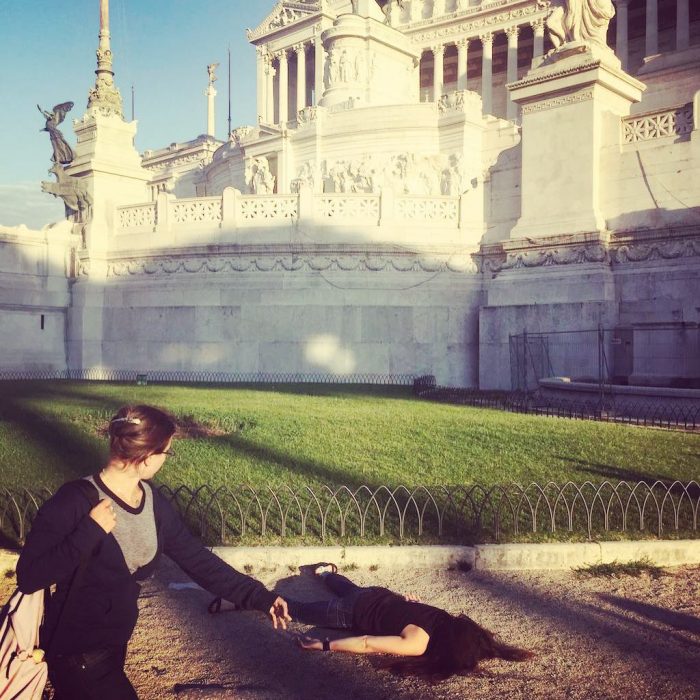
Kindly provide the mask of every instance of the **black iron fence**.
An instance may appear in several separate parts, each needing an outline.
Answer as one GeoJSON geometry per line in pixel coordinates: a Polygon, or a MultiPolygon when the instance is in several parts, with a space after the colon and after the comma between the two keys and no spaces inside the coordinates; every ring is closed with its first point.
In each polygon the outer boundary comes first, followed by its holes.
{"type": "MultiPolygon", "coordinates": [[[[586,483],[567,483],[442,486],[388,486],[351,488],[344,486],[208,487],[159,487],[161,492],[175,505],[192,530],[210,545],[276,542],[392,542],[459,543],[494,542],[559,537],[566,539],[591,539],[619,536],[631,538],[660,537],[697,537],[700,502],[700,485],[695,480],[688,483],[655,481],[586,483]]],[[[52,494],[49,490],[4,489],[0,491],[0,530],[5,546],[22,544],[40,505],[52,494]]]]}

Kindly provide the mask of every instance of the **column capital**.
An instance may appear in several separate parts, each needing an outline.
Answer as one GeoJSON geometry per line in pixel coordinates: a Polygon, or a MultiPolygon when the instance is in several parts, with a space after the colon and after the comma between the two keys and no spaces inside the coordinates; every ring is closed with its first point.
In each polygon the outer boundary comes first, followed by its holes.
{"type": "Polygon", "coordinates": [[[440,54],[440,55],[444,54],[445,47],[444,44],[434,44],[436,45],[432,45],[429,49],[434,55],[440,54]]]}
{"type": "Polygon", "coordinates": [[[459,48],[467,48],[469,44],[469,38],[464,37],[466,38],[461,38],[455,41],[455,45],[459,48]]]}
{"type": "Polygon", "coordinates": [[[509,40],[513,39],[518,37],[520,30],[520,25],[513,25],[505,28],[505,32],[509,40]]]}
{"type": "Polygon", "coordinates": [[[487,32],[480,34],[479,38],[482,44],[484,45],[493,43],[494,36],[494,32],[487,32]]]}
{"type": "Polygon", "coordinates": [[[287,48],[276,51],[274,54],[274,58],[275,58],[280,61],[285,61],[285,63],[288,59],[287,50],[287,48]]]}
{"type": "Polygon", "coordinates": [[[545,24],[545,17],[540,17],[530,21],[530,25],[533,29],[536,34],[544,32],[545,24]]]}
{"type": "Polygon", "coordinates": [[[306,45],[305,42],[299,42],[292,47],[295,53],[299,54],[304,53],[306,49],[306,45]]]}

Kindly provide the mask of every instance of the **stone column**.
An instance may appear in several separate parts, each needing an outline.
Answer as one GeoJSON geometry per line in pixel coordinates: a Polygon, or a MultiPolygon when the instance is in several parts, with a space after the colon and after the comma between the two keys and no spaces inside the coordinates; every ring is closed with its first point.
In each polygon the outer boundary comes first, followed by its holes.
{"type": "Polygon", "coordinates": [[[306,61],[305,44],[302,43],[295,45],[294,49],[296,53],[297,61],[297,84],[296,107],[297,113],[306,107],[306,61]]]}
{"type": "Polygon", "coordinates": [[[257,91],[257,117],[258,123],[266,121],[265,111],[266,113],[266,101],[265,90],[266,86],[265,77],[265,67],[264,48],[259,46],[256,49],[256,69],[257,91]]]}
{"type": "Polygon", "coordinates": [[[423,0],[410,0],[410,22],[420,21],[422,17],[423,0]]]}
{"type": "Polygon", "coordinates": [[[492,100],[492,82],[493,84],[492,68],[493,33],[488,32],[481,35],[480,39],[482,43],[482,85],[481,90],[482,94],[483,112],[484,115],[491,114],[493,109],[492,100]]]}
{"type": "Polygon", "coordinates": [[[265,68],[266,74],[266,119],[267,123],[274,123],[274,117],[275,113],[274,106],[274,82],[275,70],[273,66],[273,62],[272,55],[268,53],[266,56],[266,64],[265,68]]]}
{"type": "Polygon", "coordinates": [[[616,56],[621,60],[622,69],[626,71],[628,68],[628,6],[629,0],[617,0],[616,5],[617,18],[616,31],[616,56]]]}
{"type": "Polygon", "coordinates": [[[676,44],[676,51],[682,51],[689,48],[689,25],[690,21],[689,16],[689,0],[677,0],[676,44]]]}
{"type": "Polygon", "coordinates": [[[646,0],[646,46],[645,50],[646,56],[652,56],[658,54],[658,0],[646,0]]]}
{"type": "MultiPolygon", "coordinates": [[[[516,25],[506,28],[508,41],[507,62],[507,83],[512,83],[516,81],[518,77],[518,70],[517,60],[519,27],[516,25]]],[[[514,121],[518,115],[518,107],[512,100],[508,93],[507,100],[507,119],[514,121]]]]}
{"type": "Polygon", "coordinates": [[[442,96],[443,92],[444,70],[444,45],[437,45],[430,48],[434,57],[433,91],[433,101],[437,102],[442,96]]]}
{"type": "Polygon", "coordinates": [[[288,79],[288,58],[286,48],[277,54],[279,65],[279,88],[278,92],[279,110],[279,122],[282,126],[286,125],[288,118],[289,90],[288,79]]]}
{"type": "Polygon", "coordinates": [[[214,137],[216,133],[215,120],[215,98],[218,93],[211,82],[205,92],[207,99],[207,135],[214,137]]]}
{"type": "Polygon", "coordinates": [[[314,42],[315,59],[315,104],[319,105],[323,95],[324,89],[324,79],[325,57],[323,42],[321,38],[321,26],[316,27],[316,34],[314,42]]]}
{"type": "Polygon", "coordinates": [[[457,67],[458,73],[457,90],[467,90],[467,70],[468,48],[469,40],[465,38],[457,41],[456,43],[458,50],[458,56],[457,67]]]}
{"type": "Polygon", "coordinates": [[[444,15],[446,11],[446,6],[445,0],[434,0],[433,4],[432,15],[433,19],[444,15]]]}
{"type": "Polygon", "coordinates": [[[540,57],[544,54],[544,26],[545,28],[544,18],[539,18],[530,22],[534,32],[533,55],[533,59],[540,57]]]}

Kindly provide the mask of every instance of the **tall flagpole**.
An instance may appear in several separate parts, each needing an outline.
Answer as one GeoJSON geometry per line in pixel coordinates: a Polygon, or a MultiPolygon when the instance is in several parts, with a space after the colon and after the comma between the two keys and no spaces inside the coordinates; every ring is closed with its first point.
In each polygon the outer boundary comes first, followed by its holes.
{"type": "Polygon", "coordinates": [[[226,136],[230,136],[232,124],[231,123],[231,50],[229,44],[228,49],[228,135],[226,136]]]}

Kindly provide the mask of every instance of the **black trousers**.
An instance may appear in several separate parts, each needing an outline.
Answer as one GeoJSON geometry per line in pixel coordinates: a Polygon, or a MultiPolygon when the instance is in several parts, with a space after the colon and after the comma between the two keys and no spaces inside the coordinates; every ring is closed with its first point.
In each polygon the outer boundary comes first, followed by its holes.
{"type": "Polygon", "coordinates": [[[91,651],[73,655],[52,657],[49,661],[49,678],[54,690],[54,700],[138,700],[138,697],[124,670],[126,646],[91,651]]]}

